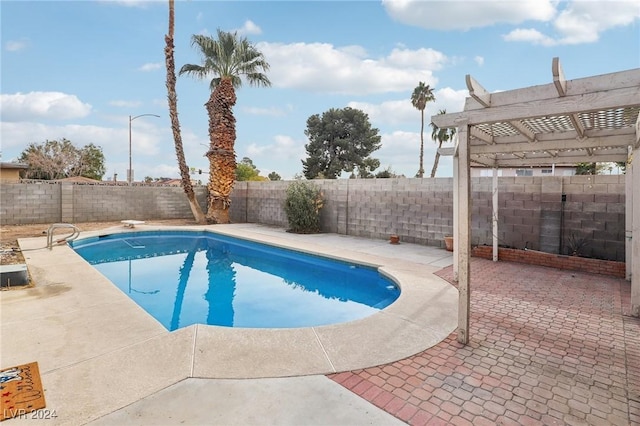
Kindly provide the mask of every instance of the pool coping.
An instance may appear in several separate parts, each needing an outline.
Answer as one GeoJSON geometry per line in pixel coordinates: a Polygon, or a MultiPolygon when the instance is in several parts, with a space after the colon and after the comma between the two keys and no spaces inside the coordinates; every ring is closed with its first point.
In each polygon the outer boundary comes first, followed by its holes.
{"type": "MultiPolygon", "coordinates": [[[[448,336],[457,326],[458,292],[453,286],[433,274],[439,267],[321,243],[321,238],[286,234],[283,230],[253,225],[240,224],[220,226],[190,226],[186,227],[139,225],[133,231],[179,230],[206,231],[377,267],[401,287],[401,295],[393,304],[376,314],[348,323],[296,329],[239,329],[202,325],[194,325],[170,332],[65,244],[44,250],[45,238],[20,239],[20,243],[30,273],[36,284],[34,288],[0,293],[2,305],[2,365],[7,366],[38,360],[43,378],[50,388],[69,392],[70,383],[90,381],[73,403],[55,393],[54,400],[72,412],[83,413],[90,420],[187,378],[241,379],[326,374],[375,366],[405,358],[433,346],[448,336]],[[106,404],[102,397],[117,385],[120,391],[106,404]]],[[[83,232],[81,238],[132,231],[125,227],[114,227],[99,231],[83,232]]]]}

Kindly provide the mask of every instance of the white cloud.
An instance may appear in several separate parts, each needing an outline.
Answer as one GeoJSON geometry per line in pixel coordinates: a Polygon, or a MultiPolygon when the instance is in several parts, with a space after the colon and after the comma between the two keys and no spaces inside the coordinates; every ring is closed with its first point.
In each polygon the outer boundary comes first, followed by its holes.
{"type": "Polygon", "coordinates": [[[383,6],[392,18],[404,24],[435,30],[467,30],[501,24],[519,25],[525,22],[550,23],[555,30],[556,34],[545,34],[546,26],[541,29],[533,28],[517,28],[502,36],[505,41],[525,42],[547,46],[589,43],[597,41],[601,33],[615,27],[630,25],[640,18],[640,7],[637,0],[593,1],[576,0],[568,1],[546,0],[495,1],[475,0],[455,1],[417,0],[382,0],[383,6]]]}
{"type": "Polygon", "coordinates": [[[239,28],[232,31],[237,31],[238,34],[247,35],[257,35],[262,33],[262,29],[252,21],[250,20],[246,20],[241,28],[239,28]]]}
{"type": "Polygon", "coordinates": [[[255,115],[268,116],[278,117],[282,117],[286,115],[286,111],[280,108],[271,107],[271,108],[246,107],[245,107],[241,110],[249,114],[255,115]]]}
{"type": "Polygon", "coordinates": [[[447,58],[443,53],[430,49],[422,49],[412,50],[404,48],[395,48],[388,56],[380,58],[370,58],[364,49],[358,46],[350,46],[339,48],[327,43],[297,43],[287,44],[262,42],[257,44],[258,49],[264,53],[266,59],[270,64],[269,78],[275,87],[301,89],[313,92],[326,92],[334,94],[366,94],[396,92],[410,90],[418,80],[434,86],[437,82],[432,71],[441,69],[447,62],[447,58]]]}
{"type": "Polygon", "coordinates": [[[483,66],[485,61],[484,57],[480,56],[476,56],[475,55],[474,60],[479,66],[483,66]]]}
{"type": "Polygon", "coordinates": [[[156,70],[161,68],[164,65],[161,63],[146,63],[138,68],[138,71],[147,72],[156,70]]]}
{"type": "Polygon", "coordinates": [[[23,50],[27,48],[28,46],[28,41],[26,40],[10,40],[5,43],[5,50],[9,51],[10,52],[15,52],[23,50]]]}
{"type": "Polygon", "coordinates": [[[261,172],[261,175],[265,176],[274,171],[280,175],[284,179],[292,179],[294,174],[288,174],[283,171],[292,169],[292,164],[295,164],[294,170],[302,171],[302,165],[301,161],[306,158],[306,153],[304,146],[307,141],[298,141],[289,136],[283,135],[276,135],[272,143],[264,145],[260,145],[253,143],[247,146],[245,153],[238,152],[238,159],[246,156],[251,158],[261,172]]]}
{"type": "Polygon", "coordinates": [[[147,6],[161,3],[156,0],[100,0],[101,2],[106,3],[120,5],[127,7],[147,8],[147,6]]]}
{"type": "Polygon", "coordinates": [[[402,23],[427,29],[446,30],[466,30],[489,26],[499,23],[518,24],[527,20],[548,21],[552,19],[556,12],[555,8],[556,0],[485,1],[481,0],[454,1],[394,0],[382,0],[383,5],[389,15],[394,19],[402,23]]]}
{"type": "Polygon", "coordinates": [[[139,101],[134,101],[116,100],[112,100],[114,101],[109,101],[109,105],[122,108],[135,108],[141,106],[142,103],[139,101]]]}
{"type": "Polygon", "coordinates": [[[89,115],[92,109],[91,105],[80,101],[75,95],[71,95],[59,92],[30,92],[28,93],[4,94],[0,95],[0,104],[2,112],[2,119],[6,121],[27,121],[35,119],[54,119],[63,120],[81,118],[89,115]]]}
{"type": "Polygon", "coordinates": [[[516,29],[503,36],[504,41],[529,42],[533,44],[538,44],[546,46],[551,46],[557,43],[554,40],[535,29],[516,29]]]}
{"type": "Polygon", "coordinates": [[[640,18],[640,5],[637,0],[621,0],[619,1],[574,1],[570,3],[559,13],[553,23],[556,33],[553,37],[531,28],[527,29],[516,29],[503,36],[505,41],[529,42],[546,46],[563,45],[570,45],[597,42],[601,33],[615,27],[630,25],[640,18]]]}
{"type": "MultiPolygon", "coordinates": [[[[388,101],[378,104],[374,104],[363,102],[349,102],[347,106],[359,109],[368,114],[371,123],[373,127],[380,127],[384,125],[396,125],[416,123],[418,130],[420,125],[420,111],[413,107],[410,101],[410,95],[409,93],[407,99],[388,101]]],[[[425,127],[430,121],[431,115],[435,115],[440,110],[446,110],[449,112],[455,112],[463,110],[465,99],[468,95],[468,90],[454,90],[450,88],[443,88],[434,92],[437,101],[428,103],[424,113],[425,117],[425,127]]]]}
{"type": "Polygon", "coordinates": [[[562,11],[554,23],[554,27],[561,35],[558,41],[559,44],[574,44],[596,42],[599,38],[599,34],[614,27],[629,25],[640,18],[640,3],[636,0],[629,1],[575,1],[562,11]]]}
{"type": "MultiPolygon", "coordinates": [[[[381,159],[381,167],[376,171],[381,171],[389,167],[396,173],[403,174],[407,177],[414,177],[419,168],[420,148],[420,133],[419,132],[393,131],[395,132],[382,134],[382,144],[380,149],[371,155],[375,158],[381,159]]],[[[436,143],[431,140],[430,135],[430,131],[425,130],[424,139],[424,144],[423,167],[425,171],[425,176],[429,176],[432,168],[437,147],[436,143]]],[[[436,177],[448,177],[452,176],[452,162],[450,157],[440,157],[436,177]]]]}

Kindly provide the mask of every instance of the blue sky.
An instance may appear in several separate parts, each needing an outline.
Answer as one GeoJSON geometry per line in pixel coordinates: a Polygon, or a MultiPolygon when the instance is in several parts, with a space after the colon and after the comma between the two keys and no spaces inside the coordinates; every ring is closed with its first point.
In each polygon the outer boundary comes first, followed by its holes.
{"type": "MultiPolygon", "coordinates": [[[[176,1],[175,47],[176,71],[185,63],[199,63],[200,57],[190,44],[192,34],[215,35],[218,28],[243,34],[263,52],[270,65],[271,88],[243,86],[237,92],[237,160],[249,156],[264,176],[273,170],[287,180],[301,173],[307,140],[304,134],[308,117],[333,108],[355,107],[365,111],[382,138],[382,147],[372,155],[381,161],[381,167],[412,178],[418,170],[420,135],[420,112],[411,106],[410,95],[421,80],[435,88],[436,101],[425,109],[425,121],[439,110],[462,111],[467,94],[464,75],[469,74],[491,92],[552,83],[551,58],[559,56],[568,80],[640,67],[640,1],[470,0],[431,1],[394,0],[368,1],[176,1]]],[[[167,31],[168,1],[4,1],[0,1],[1,26],[1,145],[3,162],[15,159],[29,144],[67,137],[79,148],[91,142],[103,148],[107,169],[105,180],[116,174],[125,181],[129,155],[128,134],[129,116],[156,114],[161,117],[144,116],[132,121],[133,167],[137,181],[145,177],[179,177],[166,98],[164,54],[164,36],[167,31]]],[[[207,115],[203,105],[209,97],[208,82],[182,76],[177,81],[178,106],[188,166],[207,169],[207,115]]],[[[424,167],[429,174],[436,148],[426,127],[424,167]]],[[[451,176],[451,160],[442,160],[436,176],[451,176]]]]}

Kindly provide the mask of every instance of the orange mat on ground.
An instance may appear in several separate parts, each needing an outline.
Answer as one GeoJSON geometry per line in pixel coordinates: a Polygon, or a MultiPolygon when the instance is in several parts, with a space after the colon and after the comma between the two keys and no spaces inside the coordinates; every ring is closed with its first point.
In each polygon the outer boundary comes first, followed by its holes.
{"type": "Polygon", "coordinates": [[[34,362],[0,370],[0,421],[15,417],[33,416],[29,414],[46,406],[39,370],[37,362],[34,362]]]}

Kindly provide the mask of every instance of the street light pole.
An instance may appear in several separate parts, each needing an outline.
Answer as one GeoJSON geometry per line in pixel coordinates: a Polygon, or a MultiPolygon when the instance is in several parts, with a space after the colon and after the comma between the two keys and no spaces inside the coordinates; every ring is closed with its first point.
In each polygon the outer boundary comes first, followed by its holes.
{"type": "Polygon", "coordinates": [[[159,118],[161,116],[154,114],[142,114],[135,116],[129,116],[129,168],[127,176],[128,185],[131,185],[133,180],[132,159],[132,121],[138,118],[146,116],[153,116],[159,118]]]}

